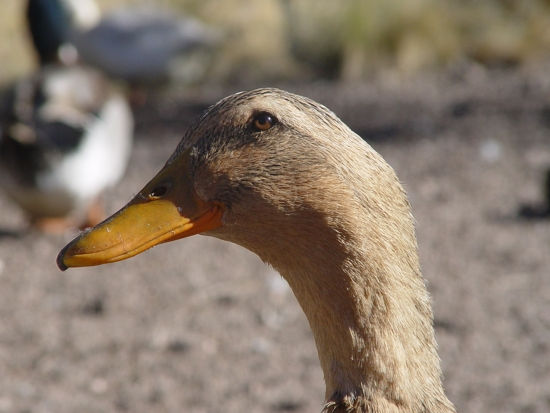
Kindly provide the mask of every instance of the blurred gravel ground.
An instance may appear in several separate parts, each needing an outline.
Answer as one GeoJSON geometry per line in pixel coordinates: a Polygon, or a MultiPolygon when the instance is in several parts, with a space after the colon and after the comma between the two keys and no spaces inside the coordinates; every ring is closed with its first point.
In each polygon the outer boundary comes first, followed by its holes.
{"type": "MultiPolygon", "coordinates": [[[[75,233],[51,236],[24,230],[24,218],[14,206],[0,195],[0,412],[64,413],[75,412],[319,412],[325,387],[307,322],[284,281],[244,249],[206,237],[196,237],[157,247],[131,260],[108,266],[59,272],[54,263],[57,252],[75,233]]],[[[330,84],[284,85],[287,89],[316,98],[331,108],[368,141],[395,167],[409,194],[417,221],[421,261],[433,296],[438,339],[448,393],[460,412],[546,412],[550,410],[550,221],[528,222],[515,218],[520,203],[540,200],[540,178],[550,163],[550,129],[549,80],[546,66],[514,72],[496,72],[470,67],[458,72],[411,81],[347,85],[330,84]]],[[[105,195],[108,212],[118,209],[162,166],[191,120],[203,108],[233,90],[206,90],[156,97],[136,113],[138,125],[134,155],[124,181],[105,195]]]]}

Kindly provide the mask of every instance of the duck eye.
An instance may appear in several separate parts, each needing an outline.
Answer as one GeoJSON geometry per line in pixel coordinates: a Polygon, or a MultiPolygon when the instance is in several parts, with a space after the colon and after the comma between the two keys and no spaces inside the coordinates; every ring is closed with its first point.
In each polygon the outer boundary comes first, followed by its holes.
{"type": "Polygon", "coordinates": [[[162,197],[167,193],[169,188],[169,184],[165,183],[154,188],[148,195],[149,200],[154,200],[158,199],[162,197]]]}
{"type": "Polygon", "coordinates": [[[273,126],[276,121],[276,118],[272,115],[266,112],[261,112],[254,116],[253,123],[255,128],[261,131],[264,131],[269,129],[273,126]]]}

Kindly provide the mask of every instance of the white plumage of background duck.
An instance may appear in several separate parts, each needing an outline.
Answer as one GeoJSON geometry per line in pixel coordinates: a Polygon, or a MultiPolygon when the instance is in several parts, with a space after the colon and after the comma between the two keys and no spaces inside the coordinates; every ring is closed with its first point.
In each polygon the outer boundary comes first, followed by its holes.
{"type": "Polygon", "coordinates": [[[103,216],[98,200],[102,191],[119,180],[124,173],[131,151],[133,131],[133,118],[129,107],[123,96],[114,90],[102,74],[93,69],[77,66],[69,67],[51,66],[17,82],[5,91],[2,101],[0,140],[0,182],[7,193],[27,214],[33,223],[46,230],[57,230],[75,225],[90,225],[98,222],[103,216]]]}
{"type": "Polygon", "coordinates": [[[209,50],[218,43],[220,36],[216,31],[189,17],[175,16],[167,12],[149,9],[123,8],[102,16],[94,0],[28,0],[27,20],[35,48],[42,63],[50,63],[58,59],[65,63],[72,63],[77,60],[97,68],[112,77],[135,83],[157,83],[161,80],[180,75],[189,80],[199,76],[202,68],[200,52],[209,50]],[[191,55],[197,57],[197,53],[199,58],[187,60],[191,55]]]}

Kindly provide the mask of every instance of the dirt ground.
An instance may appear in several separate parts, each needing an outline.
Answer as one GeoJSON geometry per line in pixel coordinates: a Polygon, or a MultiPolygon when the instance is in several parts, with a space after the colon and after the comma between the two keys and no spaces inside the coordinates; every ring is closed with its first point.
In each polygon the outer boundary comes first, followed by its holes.
{"type": "MultiPolygon", "coordinates": [[[[252,254],[234,245],[199,236],[160,246],[130,260],[113,265],[60,272],[55,265],[56,254],[77,232],[53,236],[25,230],[24,216],[0,194],[0,412],[65,413],[72,412],[318,412],[323,401],[324,384],[309,326],[286,283],[252,254]]],[[[385,80],[359,85],[314,84],[282,86],[325,103],[372,145],[393,165],[408,191],[416,218],[421,260],[434,302],[436,331],[448,394],[460,413],[550,412],[550,220],[518,220],[516,212],[520,204],[541,200],[541,177],[550,163],[550,78],[546,67],[512,71],[487,71],[470,66],[451,73],[410,81],[385,80]]],[[[107,211],[113,212],[129,199],[164,163],[189,123],[203,108],[234,89],[173,92],[153,99],[136,113],[137,126],[135,148],[125,180],[105,195],[107,211]]]]}

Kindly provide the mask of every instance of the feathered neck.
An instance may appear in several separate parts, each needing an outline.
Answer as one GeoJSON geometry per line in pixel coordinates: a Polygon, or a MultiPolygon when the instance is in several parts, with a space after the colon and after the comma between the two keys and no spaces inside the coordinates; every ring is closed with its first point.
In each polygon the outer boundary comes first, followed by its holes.
{"type": "MultiPolygon", "coordinates": [[[[268,239],[252,239],[245,246],[255,252],[265,261],[273,265],[289,283],[307,317],[314,336],[326,384],[326,412],[455,412],[442,389],[440,364],[436,349],[430,300],[420,271],[413,221],[405,194],[391,168],[376,155],[372,155],[376,171],[368,174],[378,179],[366,184],[373,186],[360,192],[345,189],[327,176],[318,191],[310,187],[305,191],[311,198],[301,202],[315,203],[315,207],[295,210],[292,225],[283,225],[268,239]]],[[[362,188],[353,184],[348,188],[362,188]]],[[[353,171],[348,178],[353,181],[353,171]]],[[[264,215],[274,216],[275,212],[264,215]]]]}
{"type": "Polygon", "coordinates": [[[279,270],[288,281],[307,317],[314,336],[326,384],[326,411],[389,412],[450,412],[454,410],[444,394],[441,382],[441,373],[432,324],[432,315],[429,298],[419,273],[414,268],[407,274],[387,255],[376,258],[364,258],[348,250],[325,251],[325,260],[321,255],[323,251],[310,251],[309,265],[302,261],[299,271],[276,265],[279,270]]]}

